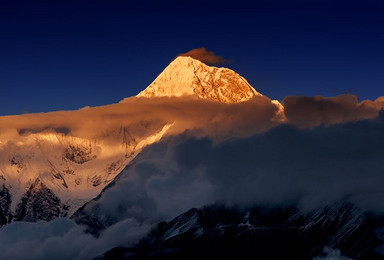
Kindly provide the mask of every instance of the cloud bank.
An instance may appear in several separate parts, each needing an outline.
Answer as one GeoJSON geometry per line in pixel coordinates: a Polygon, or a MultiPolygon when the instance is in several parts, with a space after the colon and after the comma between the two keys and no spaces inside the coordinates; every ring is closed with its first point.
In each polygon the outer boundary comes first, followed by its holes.
{"type": "MultiPolygon", "coordinates": [[[[265,98],[256,103],[248,102],[238,105],[220,105],[202,101],[196,109],[196,101],[188,100],[168,102],[164,98],[142,103],[134,99],[129,104],[103,110],[103,115],[95,112],[98,108],[81,111],[82,115],[77,118],[87,115],[96,121],[106,119],[105,126],[117,126],[127,113],[131,113],[133,122],[142,120],[161,125],[168,120],[180,119],[182,123],[175,126],[171,135],[145,149],[117,178],[114,185],[103,193],[97,200],[90,202],[74,220],[79,221],[83,215],[90,216],[93,224],[103,224],[106,229],[98,239],[83,233],[83,229],[69,220],[58,219],[48,223],[14,223],[0,230],[0,249],[4,256],[26,256],[30,259],[49,259],[54,254],[68,258],[81,259],[90,258],[121,244],[128,245],[143,236],[154,222],[170,219],[193,207],[198,207],[219,201],[232,205],[296,206],[306,212],[343,200],[352,202],[364,209],[380,214],[384,214],[384,201],[382,161],[384,154],[384,114],[374,119],[305,129],[288,124],[278,125],[271,120],[276,110],[265,98]],[[166,114],[165,121],[157,120],[166,114]]],[[[70,117],[65,127],[71,130],[69,134],[90,134],[85,131],[94,126],[92,121],[85,121],[85,126],[79,125],[70,117]]],[[[142,123],[132,127],[132,133],[140,132],[140,127],[150,128],[152,124],[142,123]]],[[[35,127],[47,131],[42,120],[36,123],[35,127]]],[[[108,129],[96,129],[92,134],[99,135],[108,129]]],[[[61,122],[59,113],[52,118],[61,122]]],[[[57,127],[52,119],[48,123],[53,127],[57,127]]],[[[29,129],[21,135],[28,135],[29,129]]],[[[34,115],[43,117],[48,115],[34,115]]]]}
{"type": "Polygon", "coordinates": [[[150,226],[140,225],[133,219],[127,219],[122,221],[106,230],[100,238],[96,238],[88,234],[85,234],[83,228],[77,225],[73,221],[63,218],[59,218],[49,222],[39,222],[35,223],[23,222],[15,222],[0,229],[0,247],[2,259],[59,259],[91,259],[118,245],[128,245],[133,243],[148,232],[150,226]]]}
{"type": "Polygon", "coordinates": [[[376,116],[380,110],[384,108],[384,97],[380,97],[374,101],[369,100],[365,100],[359,103],[356,96],[348,94],[344,94],[333,97],[325,97],[319,96],[307,97],[297,96],[299,97],[287,96],[282,102],[285,109],[285,114],[289,123],[304,127],[314,127],[322,124],[326,125],[372,118],[376,116]]]}
{"type": "Polygon", "coordinates": [[[277,117],[278,107],[265,97],[259,96],[247,102],[235,104],[227,104],[191,98],[128,98],[122,103],[99,107],[87,108],[76,111],[64,111],[47,113],[0,117],[0,139],[4,144],[8,141],[16,142],[32,134],[44,133],[48,132],[81,138],[94,140],[101,139],[112,144],[121,143],[123,136],[119,133],[121,128],[125,128],[134,139],[139,140],[153,134],[166,125],[173,124],[168,134],[176,134],[186,130],[199,131],[201,135],[207,135],[213,138],[225,138],[231,136],[237,136],[250,135],[256,132],[264,131],[278,124],[273,120],[277,117]]]}
{"type": "MultiPolygon", "coordinates": [[[[265,131],[283,122],[278,120],[278,108],[269,98],[262,96],[257,96],[246,102],[235,104],[226,104],[188,97],[176,98],[127,98],[121,103],[105,106],[81,109],[77,111],[61,111],[57,112],[0,117],[0,145],[9,142],[18,142],[32,134],[50,133],[94,140],[102,139],[106,143],[116,144],[122,142],[121,128],[127,130],[132,137],[138,140],[145,138],[169,124],[174,124],[169,132],[170,135],[182,133],[186,130],[193,131],[201,136],[207,136],[213,139],[223,139],[232,137],[247,136],[265,131]]],[[[301,127],[312,127],[320,125],[328,125],[376,117],[380,110],[384,108],[384,96],[372,101],[366,100],[358,103],[357,98],[351,95],[341,95],[335,97],[325,98],[320,96],[310,97],[298,97],[288,96],[283,100],[286,122],[301,127]]]]}
{"type": "Polygon", "coordinates": [[[343,200],[350,201],[363,208],[379,214],[384,213],[382,160],[384,156],[384,111],[377,117],[384,104],[384,98],[358,103],[354,96],[342,95],[334,98],[312,97],[287,97],[284,102],[288,125],[276,120],[278,109],[267,97],[256,97],[246,102],[235,104],[225,104],[190,98],[129,98],[122,103],[107,106],[42,114],[30,114],[0,118],[0,150],[21,143],[36,134],[52,133],[89,140],[100,140],[107,145],[121,144],[127,136],[137,141],[147,137],[167,125],[172,125],[164,139],[160,142],[146,148],[124,171],[116,180],[114,185],[97,200],[89,203],[82,213],[90,215],[107,228],[99,239],[83,234],[83,229],[68,220],[58,220],[48,223],[14,223],[0,230],[0,249],[4,256],[27,256],[31,259],[50,259],[53,253],[68,258],[90,258],[121,244],[127,245],[144,234],[153,223],[171,218],[193,207],[198,207],[219,201],[229,204],[274,206],[295,205],[305,212],[343,200]]]}
{"type": "MultiPolygon", "coordinates": [[[[76,111],[61,111],[57,112],[0,117],[0,146],[8,141],[18,142],[32,134],[49,133],[94,140],[102,140],[107,144],[121,143],[123,138],[120,129],[128,131],[131,137],[140,140],[160,130],[166,125],[174,124],[167,134],[172,135],[181,133],[186,130],[194,131],[196,135],[207,136],[213,139],[223,139],[234,137],[249,136],[256,133],[264,132],[282,122],[278,120],[279,109],[269,98],[262,96],[257,96],[246,102],[234,104],[226,104],[188,97],[174,98],[127,98],[121,103],[105,106],[91,108],[87,107],[76,111]]],[[[376,117],[380,110],[384,108],[384,96],[374,101],[366,100],[358,103],[356,97],[351,95],[341,95],[336,97],[325,98],[320,96],[310,97],[298,97],[288,96],[283,101],[285,115],[288,123],[302,127],[312,127],[320,125],[328,125],[376,117]]]]}
{"type": "Polygon", "coordinates": [[[329,127],[319,127],[312,130],[301,129],[290,125],[281,125],[267,132],[249,137],[232,139],[217,144],[208,138],[194,138],[185,134],[170,138],[146,148],[123,172],[115,181],[115,185],[105,191],[100,198],[90,203],[76,219],[80,221],[82,214],[93,216],[92,220],[98,219],[102,223],[107,220],[113,223],[127,217],[136,219],[140,223],[150,223],[171,218],[193,207],[198,207],[219,201],[232,205],[295,206],[305,212],[343,201],[349,201],[364,209],[380,214],[384,213],[384,205],[380,202],[384,201],[382,161],[384,154],[384,117],[373,120],[336,125],[329,127]]]}

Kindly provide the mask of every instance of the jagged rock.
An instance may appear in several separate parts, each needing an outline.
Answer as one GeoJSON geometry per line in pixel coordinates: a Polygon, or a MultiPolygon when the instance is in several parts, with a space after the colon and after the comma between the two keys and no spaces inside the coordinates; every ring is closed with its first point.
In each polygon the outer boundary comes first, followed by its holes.
{"type": "Polygon", "coordinates": [[[16,211],[15,217],[15,221],[23,221],[32,222],[40,220],[50,221],[51,220],[58,217],[65,217],[67,214],[68,206],[62,204],[60,200],[40,179],[36,179],[36,181],[32,184],[28,190],[21,199],[21,201],[18,205],[16,211]]]}
{"type": "Polygon", "coordinates": [[[71,219],[75,221],[78,224],[84,227],[85,227],[85,232],[91,234],[96,237],[99,237],[105,229],[118,222],[118,217],[114,218],[110,216],[107,216],[101,219],[98,213],[98,207],[92,208],[92,212],[87,212],[84,210],[84,206],[81,208],[72,215],[71,219]]]}
{"type": "Polygon", "coordinates": [[[12,215],[10,211],[11,201],[12,203],[11,196],[11,195],[8,188],[7,188],[3,183],[2,188],[0,191],[0,226],[6,225],[8,223],[12,220],[12,215]]]}
{"type": "MultiPolygon", "coordinates": [[[[138,158],[137,157],[128,165],[127,165],[125,169],[117,175],[115,179],[105,187],[97,197],[87,202],[75,212],[70,218],[78,224],[84,226],[86,232],[91,234],[97,237],[107,228],[115,224],[123,219],[125,215],[123,213],[119,215],[104,214],[101,208],[103,207],[99,200],[101,200],[106,193],[123,179],[124,179],[126,174],[125,171],[133,167],[137,162],[138,158]]],[[[122,204],[121,206],[122,212],[124,208],[122,204]]]]}
{"type": "Polygon", "coordinates": [[[92,146],[91,145],[87,146],[83,145],[70,145],[65,149],[64,154],[64,159],[69,160],[78,164],[82,164],[96,158],[96,155],[93,154],[92,146]]]}

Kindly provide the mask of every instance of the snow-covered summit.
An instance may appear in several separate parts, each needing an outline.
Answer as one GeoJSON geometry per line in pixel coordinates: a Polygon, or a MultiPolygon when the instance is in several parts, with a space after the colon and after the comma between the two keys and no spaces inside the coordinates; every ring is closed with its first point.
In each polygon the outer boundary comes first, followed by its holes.
{"type": "Polygon", "coordinates": [[[191,57],[179,56],[171,62],[157,78],[144,90],[137,95],[137,97],[177,97],[191,95],[210,100],[228,103],[237,103],[249,100],[255,96],[262,96],[247,81],[247,80],[232,70],[225,68],[218,68],[213,66],[209,66],[191,57]]]}

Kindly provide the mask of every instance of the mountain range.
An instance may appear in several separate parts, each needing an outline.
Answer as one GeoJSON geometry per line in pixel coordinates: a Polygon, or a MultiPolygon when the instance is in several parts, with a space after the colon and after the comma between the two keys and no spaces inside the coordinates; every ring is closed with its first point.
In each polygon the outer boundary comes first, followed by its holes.
{"type": "MultiPolygon", "coordinates": [[[[142,148],[160,139],[175,122],[166,123],[158,122],[161,118],[145,122],[141,120],[137,122],[122,122],[117,128],[109,127],[96,137],[86,138],[72,135],[70,128],[66,124],[64,119],[86,111],[49,113],[44,116],[44,127],[34,127],[35,122],[28,124],[18,123],[29,116],[33,121],[34,115],[3,117],[0,121],[18,124],[14,129],[5,129],[15,135],[3,136],[1,143],[1,152],[0,172],[5,194],[12,198],[6,214],[15,215],[21,205],[21,201],[34,201],[30,191],[38,189],[44,189],[52,193],[52,199],[57,202],[57,212],[68,211],[70,215],[86,202],[97,196],[104,187],[109,184],[142,148]],[[117,140],[114,144],[110,145],[109,139],[117,140]],[[54,116],[60,116],[64,121],[58,120],[54,116]],[[49,121],[61,121],[59,125],[55,126],[56,122],[49,121]],[[137,136],[133,131],[139,132],[137,136]]],[[[257,96],[262,96],[242,77],[230,69],[211,67],[189,57],[178,57],[160,74],[150,86],[136,96],[141,98],[190,96],[215,102],[236,103],[245,101],[257,96]]],[[[49,213],[49,217],[37,216],[28,220],[49,220],[53,218],[67,215],[63,213],[53,215],[49,213]]],[[[273,102],[279,110],[279,116],[282,115],[282,106],[277,101],[273,102]]],[[[97,117],[104,107],[98,107],[96,113],[97,117]]],[[[44,196],[34,191],[34,196],[44,196]]],[[[26,211],[36,211],[32,207],[26,211]]],[[[25,220],[20,215],[17,220],[25,220]]],[[[122,103],[129,102],[126,98],[122,103]]],[[[91,107],[83,110],[92,110],[91,107]]]]}
{"type": "Polygon", "coordinates": [[[145,90],[116,104],[97,107],[85,107],[76,111],[65,111],[0,117],[0,226],[6,227],[18,222],[51,221],[58,218],[69,218],[95,237],[102,237],[106,230],[128,219],[148,227],[143,235],[130,244],[115,244],[96,256],[100,259],[156,259],[164,257],[175,259],[192,257],[253,258],[321,259],[335,255],[341,259],[382,259],[382,210],[371,198],[381,198],[381,190],[370,186],[381,182],[380,162],[384,104],[382,100],[358,102],[349,94],[333,98],[287,98],[282,104],[259,93],[241,76],[232,70],[210,66],[190,57],[176,57],[145,90]],[[342,186],[332,188],[332,178],[342,186]],[[365,180],[359,174],[368,170],[365,180]],[[300,174],[307,174],[300,179],[295,177],[300,174]],[[320,185],[312,185],[312,178],[320,185]],[[326,183],[328,191],[321,190],[326,183]]]}

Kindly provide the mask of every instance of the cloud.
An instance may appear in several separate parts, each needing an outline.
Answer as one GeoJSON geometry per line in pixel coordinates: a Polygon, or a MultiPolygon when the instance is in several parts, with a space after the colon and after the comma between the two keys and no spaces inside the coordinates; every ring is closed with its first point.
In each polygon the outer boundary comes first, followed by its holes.
{"type": "Polygon", "coordinates": [[[289,206],[295,206],[305,212],[343,201],[349,201],[364,209],[378,213],[384,213],[384,205],[380,202],[384,201],[382,161],[384,154],[384,119],[378,119],[316,128],[311,130],[298,128],[291,125],[281,125],[267,132],[244,138],[234,138],[218,143],[206,138],[190,137],[187,133],[166,139],[145,149],[117,178],[114,185],[108,189],[96,200],[89,203],[85,209],[73,218],[78,221],[86,224],[86,218],[105,226],[125,218],[134,218],[140,223],[156,223],[157,221],[170,219],[193,207],[198,207],[219,201],[232,205],[289,206]]]}
{"type": "MultiPolygon", "coordinates": [[[[265,131],[279,124],[277,120],[279,109],[269,98],[262,96],[257,96],[248,101],[235,104],[227,104],[188,97],[174,98],[155,98],[147,99],[132,97],[121,103],[106,106],[83,109],[76,111],[61,111],[57,112],[0,117],[0,139],[3,144],[9,141],[21,143],[28,139],[29,135],[50,133],[72,137],[103,141],[106,144],[121,144],[124,137],[122,129],[128,131],[130,136],[137,141],[142,140],[160,130],[166,125],[173,124],[168,134],[178,134],[188,130],[200,136],[208,136],[214,139],[223,139],[232,137],[247,136],[265,131]]],[[[325,98],[320,96],[310,97],[298,97],[288,96],[283,101],[287,122],[302,127],[311,127],[353,121],[375,117],[384,106],[384,96],[373,101],[367,100],[358,103],[356,97],[351,95],[341,95],[335,97],[325,98]]]]}
{"type": "Polygon", "coordinates": [[[2,259],[37,259],[41,260],[46,259],[91,259],[103,253],[107,250],[118,245],[126,245],[135,242],[149,231],[149,226],[139,225],[134,219],[127,219],[107,229],[101,237],[97,238],[85,233],[83,229],[71,220],[63,218],[59,218],[49,222],[39,222],[35,223],[27,222],[14,222],[0,229],[0,247],[2,259]]]}
{"type": "Polygon", "coordinates": [[[139,141],[168,125],[172,125],[163,141],[146,148],[124,171],[116,180],[114,185],[97,200],[88,204],[83,213],[93,216],[92,222],[99,221],[107,228],[99,239],[83,233],[83,229],[66,220],[59,220],[48,223],[14,223],[0,230],[0,250],[4,256],[24,256],[27,252],[30,259],[50,258],[52,252],[62,252],[63,258],[90,258],[114,246],[136,240],[154,223],[171,218],[193,207],[198,207],[218,201],[224,201],[229,204],[257,204],[270,206],[295,205],[301,209],[307,211],[343,200],[349,200],[366,209],[383,213],[384,209],[382,202],[384,200],[382,162],[384,155],[384,117],[351,123],[343,123],[377,116],[384,103],[384,98],[358,103],[356,98],[350,95],[342,95],[333,98],[313,97],[287,97],[284,101],[288,124],[281,124],[275,120],[278,109],[268,98],[262,96],[237,104],[226,104],[190,98],[156,98],[150,99],[128,98],[124,103],[78,110],[4,117],[0,117],[0,144],[4,159],[8,160],[7,147],[28,153],[37,144],[25,142],[32,135],[51,133],[61,134],[68,138],[83,138],[87,140],[97,140],[107,145],[120,145],[127,136],[133,140],[139,141]],[[298,128],[294,126],[309,127],[314,129],[298,128]]]}
{"type": "MultiPolygon", "coordinates": [[[[266,131],[282,122],[277,121],[279,109],[269,98],[262,96],[257,96],[248,101],[235,104],[227,104],[188,97],[172,98],[156,98],[146,99],[133,97],[125,99],[123,103],[77,110],[78,111],[61,111],[57,112],[0,117],[0,137],[1,143],[13,142],[22,143],[32,135],[50,133],[72,137],[102,141],[105,145],[112,145],[121,144],[125,138],[123,129],[129,133],[130,138],[140,141],[159,131],[166,125],[173,124],[168,134],[178,134],[188,130],[199,136],[207,136],[216,140],[233,137],[246,136],[266,131]]],[[[289,96],[284,99],[283,104],[288,123],[303,127],[314,127],[322,124],[327,125],[376,117],[384,105],[384,96],[373,101],[366,100],[358,103],[356,97],[351,95],[341,95],[336,97],[326,98],[320,96],[310,97],[297,97],[289,96]]]]}
{"type": "MultiPolygon", "coordinates": [[[[296,206],[304,212],[344,200],[353,202],[360,207],[380,214],[384,213],[384,201],[382,161],[384,154],[384,117],[369,120],[303,129],[288,124],[278,125],[270,123],[275,111],[266,98],[232,105],[182,99],[174,99],[171,103],[166,99],[156,99],[142,103],[133,98],[128,104],[108,107],[101,113],[95,107],[80,115],[73,114],[76,119],[89,117],[98,122],[105,119],[105,125],[100,125],[101,129],[95,129],[92,134],[98,135],[120,124],[125,116],[132,122],[132,133],[139,136],[141,129],[150,129],[171,121],[179,122],[173,130],[173,136],[168,136],[161,141],[145,148],[117,178],[114,184],[96,200],[91,202],[73,219],[80,222],[84,216],[90,217],[92,225],[103,224],[106,229],[98,239],[83,232],[83,228],[66,219],[57,219],[51,222],[25,223],[14,223],[0,229],[0,250],[5,258],[51,259],[54,255],[68,259],[90,259],[117,245],[134,243],[147,232],[152,224],[169,219],[193,207],[198,207],[219,201],[232,205],[296,206]]],[[[67,118],[72,134],[87,135],[86,130],[94,128],[93,121],[83,120],[79,126],[72,118],[67,118]]],[[[54,121],[62,122],[59,113],[51,115],[38,115],[27,117],[26,121],[41,117],[49,118],[50,127],[55,127],[54,121]]],[[[33,129],[44,129],[42,120],[33,129]]]]}
{"type": "Polygon", "coordinates": [[[183,53],[177,56],[189,56],[202,62],[207,64],[212,65],[222,64],[228,62],[223,57],[216,55],[213,51],[209,51],[204,47],[199,48],[193,49],[185,53],[183,53]]]}
{"type": "Polygon", "coordinates": [[[314,97],[288,96],[282,102],[285,109],[285,114],[288,122],[299,126],[308,127],[314,127],[322,124],[327,125],[371,118],[377,116],[379,111],[384,108],[383,96],[375,100],[376,101],[365,100],[359,103],[356,96],[347,94],[332,97],[312,96],[314,97]]]}
{"type": "Polygon", "coordinates": [[[352,260],[352,259],[345,256],[341,254],[341,251],[336,249],[328,248],[324,248],[324,256],[315,257],[313,260],[352,260]]]}
{"type": "Polygon", "coordinates": [[[132,97],[127,99],[122,103],[73,111],[61,111],[57,112],[0,117],[0,137],[3,142],[9,140],[15,142],[22,141],[32,134],[46,133],[62,134],[75,137],[96,140],[102,140],[107,143],[121,143],[124,137],[121,128],[126,129],[133,138],[138,141],[148,137],[168,124],[173,124],[170,134],[178,133],[188,130],[195,131],[199,129],[201,135],[207,134],[213,138],[235,135],[249,135],[260,131],[264,131],[277,124],[274,120],[279,109],[267,97],[259,96],[249,101],[236,104],[227,104],[192,98],[157,98],[145,99],[132,97]]]}
{"type": "Polygon", "coordinates": [[[19,135],[25,135],[41,133],[47,132],[48,133],[55,133],[62,134],[66,135],[70,133],[70,129],[69,129],[65,127],[58,127],[54,128],[47,126],[46,126],[42,129],[18,129],[19,135]]]}

